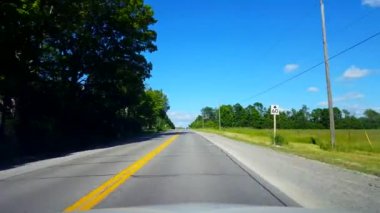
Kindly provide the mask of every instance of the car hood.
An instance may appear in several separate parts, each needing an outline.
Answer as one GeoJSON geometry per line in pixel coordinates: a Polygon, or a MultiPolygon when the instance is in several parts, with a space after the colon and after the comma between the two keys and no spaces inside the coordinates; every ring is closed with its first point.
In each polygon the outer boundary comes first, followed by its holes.
{"type": "Polygon", "coordinates": [[[309,209],[297,207],[273,207],[245,205],[235,204],[226,204],[204,203],[192,203],[190,204],[184,204],[164,205],[142,206],[130,207],[124,208],[94,209],[87,212],[92,213],[152,213],[172,213],[176,212],[187,213],[193,212],[208,213],[212,213],[216,212],[221,213],[312,213],[329,212],[333,213],[348,212],[347,210],[340,209],[309,209]]]}

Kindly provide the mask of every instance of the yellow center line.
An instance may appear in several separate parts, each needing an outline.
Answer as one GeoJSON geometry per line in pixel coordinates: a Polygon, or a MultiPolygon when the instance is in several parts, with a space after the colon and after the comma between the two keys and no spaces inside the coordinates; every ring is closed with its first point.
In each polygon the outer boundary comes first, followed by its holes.
{"type": "Polygon", "coordinates": [[[168,146],[178,137],[178,135],[174,135],[147,154],[126,168],[121,171],[117,174],[109,179],[101,185],[93,190],[65,209],[64,212],[83,211],[89,210],[98,204],[106,198],[110,194],[126,181],[134,174],[138,171],[151,160],[168,146]]]}

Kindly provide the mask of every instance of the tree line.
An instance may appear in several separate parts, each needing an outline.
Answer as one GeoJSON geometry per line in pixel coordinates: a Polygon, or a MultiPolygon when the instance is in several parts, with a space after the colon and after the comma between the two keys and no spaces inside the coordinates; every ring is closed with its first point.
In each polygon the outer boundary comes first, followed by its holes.
{"type": "MultiPolygon", "coordinates": [[[[261,103],[257,102],[244,108],[240,103],[233,105],[220,105],[220,119],[222,127],[247,127],[263,129],[268,128],[273,128],[273,115],[270,114],[270,107],[266,107],[261,103]]],[[[277,119],[277,127],[284,129],[329,129],[329,112],[327,108],[318,108],[311,110],[305,105],[298,110],[294,109],[281,111],[277,119]]],[[[348,110],[335,107],[333,108],[334,114],[336,129],[376,129],[380,128],[380,113],[372,109],[368,109],[364,111],[363,116],[359,117],[352,115],[348,110]]],[[[201,110],[201,114],[190,124],[190,128],[200,128],[204,127],[209,128],[217,128],[219,124],[219,108],[205,107],[201,110]]]]}
{"type": "Polygon", "coordinates": [[[5,0],[0,3],[0,144],[1,150],[18,149],[27,154],[44,150],[56,150],[74,146],[80,146],[87,142],[93,143],[95,138],[121,136],[125,134],[138,132],[144,129],[156,129],[175,128],[166,113],[169,108],[167,96],[161,91],[148,88],[144,83],[151,75],[152,65],[144,56],[157,50],[155,43],[157,33],[150,28],[155,22],[152,8],[141,0],[80,0],[76,1],[62,0],[32,1],[18,0],[5,0]]]}

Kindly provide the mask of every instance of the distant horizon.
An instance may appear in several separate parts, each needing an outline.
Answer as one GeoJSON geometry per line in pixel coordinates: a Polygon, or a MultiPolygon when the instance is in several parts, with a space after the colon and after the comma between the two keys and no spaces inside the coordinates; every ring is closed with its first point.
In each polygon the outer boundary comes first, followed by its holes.
{"type": "MultiPolygon", "coordinates": [[[[169,110],[168,115],[169,117],[173,117],[177,118],[177,121],[179,121],[180,125],[184,125],[180,123],[182,120],[186,120],[189,118],[185,116],[187,115],[181,114],[172,114],[169,110]]],[[[372,110],[376,111],[380,113],[380,108],[368,108],[366,109],[360,109],[363,111],[359,114],[360,113],[353,113],[349,111],[351,113],[350,115],[355,117],[358,118],[364,117],[364,116],[363,112],[366,110],[372,110]]],[[[202,116],[202,115],[201,111],[198,114],[194,115],[194,118],[190,123],[185,126],[175,126],[177,129],[177,127],[184,128],[188,127],[191,123],[191,122],[195,121],[198,116],[202,116]]],[[[280,112],[291,112],[292,109],[299,110],[303,107],[302,106],[298,108],[285,109],[280,106],[280,112]]],[[[308,109],[309,112],[312,112],[312,110],[317,109],[328,109],[328,107],[320,107],[310,108],[306,105],[305,105],[308,109]]],[[[222,104],[219,106],[224,106],[228,105],[233,106],[239,103],[234,103],[236,104],[222,104]]],[[[270,109],[270,105],[267,106],[263,105],[266,110],[270,109]]],[[[344,108],[337,107],[338,108],[342,111],[343,110],[348,110],[344,108]]],[[[252,104],[248,104],[242,107],[244,107],[245,108],[250,105],[254,105],[252,104]]],[[[211,107],[212,106],[207,106],[203,107],[202,108],[202,109],[206,107],[211,107]]],[[[212,107],[214,109],[218,109],[218,107],[212,107]]],[[[335,109],[336,106],[334,106],[335,109]]]]}

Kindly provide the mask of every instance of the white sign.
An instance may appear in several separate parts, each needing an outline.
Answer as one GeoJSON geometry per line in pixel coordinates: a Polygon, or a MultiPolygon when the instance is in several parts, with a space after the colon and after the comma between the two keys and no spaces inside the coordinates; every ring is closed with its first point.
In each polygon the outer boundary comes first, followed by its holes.
{"type": "Polygon", "coordinates": [[[271,109],[270,110],[272,115],[279,115],[280,113],[279,109],[279,105],[271,105],[271,109]]]}

